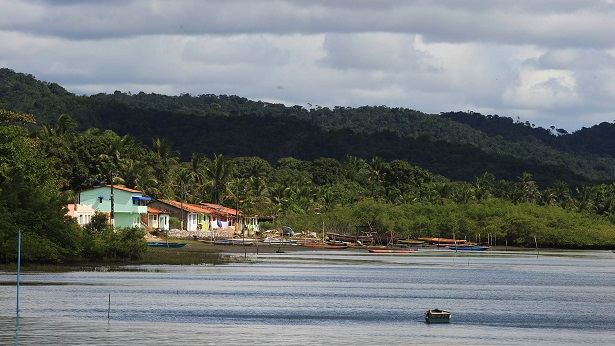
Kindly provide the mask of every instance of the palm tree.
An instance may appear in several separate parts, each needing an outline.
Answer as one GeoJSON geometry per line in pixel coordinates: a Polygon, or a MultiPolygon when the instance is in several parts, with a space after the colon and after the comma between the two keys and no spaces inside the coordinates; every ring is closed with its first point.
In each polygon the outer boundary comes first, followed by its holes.
{"type": "Polygon", "coordinates": [[[519,192],[521,195],[521,202],[526,202],[537,203],[539,196],[538,184],[534,180],[532,174],[527,172],[523,172],[521,176],[517,178],[520,180],[519,185],[519,192]]]}
{"type": "Polygon", "coordinates": [[[232,176],[233,171],[231,162],[222,155],[215,155],[214,159],[206,164],[203,172],[206,178],[206,186],[209,187],[214,203],[219,204],[222,202],[227,190],[227,184],[232,176]]]}
{"type": "Polygon", "coordinates": [[[61,136],[62,136],[71,131],[76,127],[77,127],[77,122],[68,114],[65,113],[59,116],[55,130],[56,135],[61,136]]]}
{"type": "Polygon", "coordinates": [[[155,176],[153,168],[147,164],[141,161],[129,159],[127,159],[121,163],[124,174],[124,184],[128,187],[143,191],[147,195],[154,197],[160,196],[161,192],[159,188],[159,183],[155,176]]]}
{"type": "Polygon", "coordinates": [[[153,150],[158,154],[165,164],[169,164],[171,160],[173,164],[179,162],[179,152],[172,149],[172,143],[166,139],[157,138],[153,140],[153,150]]]}
{"type": "Polygon", "coordinates": [[[191,173],[189,169],[181,168],[175,171],[174,178],[175,186],[179,189],[180,205],[180,215],[181,219],[180,224],[180,229],[183,230],[184,228],[184,220],[183,203],[188,200],[190,192],[191,173]]]}

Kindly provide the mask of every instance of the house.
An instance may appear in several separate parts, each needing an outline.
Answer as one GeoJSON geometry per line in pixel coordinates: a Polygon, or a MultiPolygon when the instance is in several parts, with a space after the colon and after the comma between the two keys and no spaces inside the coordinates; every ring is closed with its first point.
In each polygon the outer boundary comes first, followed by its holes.
{"type": "Polygon", "coordinates": [[[220,222],[223,226],[225,222],[229,222],[229,226],[234,227],[238,224],[238,228],[235,234],[247,236],[252,236],[258,232],[258,217],[245,215],[242,212],[235,209],[225,207],[221,205],[210,203],[201,202],[200,205],[207,207],[210,211],[210,215],[213,216],[210,224],[210,228],[216,228],[220,222]]]}
{"type": "Polygon", "coordinates": [[[88,210],[89,207],[93,212],[106,213],[109,217],[109,222],[115,227],[142,227],[141,222],[141,215],[147,214],[147,207],[145,203],[152,198],[143,196],[142,192],[137,190],[115,185],[107,185],[105,186],[98,186],[79,192],[76,199],[75,210],[88,210]]]}
{"type": "Polygon", "coordinates": [[[67,205],[68,215],[75,218],[80,226],[84,226],[90,223],[92,218],[95,214],[95,210],[89,205],[83,205],[72,203],[67,205]]]}
{"type": "Polygon", "coordinates": [[[148,203],[148,207],[156,209],[161,211],[172,217],[179,219],[181,224],[180,227],[183,230],[191,231],[208,230],[209,216],[207,212],[204,208],[197,205],[185,203],[164,199],[157,199],[159,200],[154,200],[148,203]]]}
{"type": "Polygon", "coordinates": [[[242,222],[241,222],[243,215],[238,210],[222,206],[217,204],[201,202],[199,205],[207,210],[210,216],[209,229],[212,230],[232,228],[232,233],[241,235],[242,229],[242,222]],[[239,227],[237,228],[237,224],[239,227]]]}
{"type": "Polygon", "coordinates": [[[228,237],[241,233],[243,226],[242,220],[243,214],[235,209],[225,207],[221,205],[208,203],[192,204],[162,199],[149,202],[148,206],[165,212],[172,217],[178,218],[182,224],[181,228],[184,230],[198,232],[205,232],[208,236],[212,235],[215,237],[228,237]],[[237,218],[239,218],[239,228],[236,232],[237,218]]]}
{"type": "Polygon", "coordinates": [[[154,230],[158,230],[167,231],[169,230],[169,224],[170,216],[167,212],[148,206],[147,209],[147,214],[141,216],[141,220],[142,224],[146,225],[146,228],[154,230]]]}

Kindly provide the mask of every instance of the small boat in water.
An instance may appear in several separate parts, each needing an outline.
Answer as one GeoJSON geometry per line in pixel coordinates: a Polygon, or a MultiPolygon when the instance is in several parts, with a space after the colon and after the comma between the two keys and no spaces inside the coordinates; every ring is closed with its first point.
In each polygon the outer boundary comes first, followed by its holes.
{"type": "Polygon", "coordinates": [[[147,245],[151,247],[161,247],[174,248],[178,248],[182,247],[186,245],[186,243],[168,242],[147,242],[147,245]]]}
{"type": "Polygon", "coordinates": [[[424,317],[426,323],[449,323],[451,318],[452,314],[448,311],[437,309],[430,309],[425,312],[424,317]]]}

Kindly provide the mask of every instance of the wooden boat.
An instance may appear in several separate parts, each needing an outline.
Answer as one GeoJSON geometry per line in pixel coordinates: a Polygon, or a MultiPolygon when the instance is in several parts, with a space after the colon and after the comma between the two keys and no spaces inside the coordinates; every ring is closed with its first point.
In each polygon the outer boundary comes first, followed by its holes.
{"type": "Polygon", "coordinates": [[[462,239],[438,238],[440,237],[427,237],[423,238],[418,238],[418,240],[421,240],[426,242],[429,244],[449,244],[447,245],[461,244],[466,242],[466,240],[462,239]]]}
{"type": "Polygon", "coordinates": [[[241,239],[237,238],[239,239],[220,239],[213,241],[213,244],[220,245],[252,245],[256,242],[252,239],[241,239]]]}
{"type": "Polygon", "coordinates": [[[291,240],[280,238],[267,238],[260,242],[269,245],[291,244],[296,244],[297,242],[297,240],[291,240]]]}
{"type": "Polygon", "coordinates": [[[248,246],[253,245],[255,244],[255,240],[251,239],[232,239],[231,242],[232,245],[241,245],[248,246]]]}
{"type": "Polygon", "coordinates": [[[425,244],[425,242],[424,240],[408,239],[401,239],[397,241],[399,242],[397,243],[408,245],[421,245],[425,244]]]}
{"type": "Polygon", "coordinates": [[[344,249],[348,248],[348,245],[339,245],[325,244],[323,247],[323,248],[328,249],[344,249]]]}
{"type": "Polygon", "coordinates": [[[451,318],[452,314],[448,311],[437,309],[430,309],[425,312],[424,317],[426,323],[449,323],[451,318]]]}
{"type": "Polygon", "coordinates": [[[413,253],[415,250],[394,249],[369,249],[368,251],[371,253],[413,253]]]}
{"type": "Polygon", "coordinates": [[[450,250],[463,251],[484,251],[489,249],[489,247],[485,246],[471,245],[473,246],[462,246],[456,245],[458,246],[452,245],[448,247],[450,250]]]}
{"type": "Polygon", "coordinates": [[[330,240],[334,241],[351,242],[371,243],[373,240],[373,236],[371,235],[347,235],[335,233],[331,233],[327,232],[327,236],[328,236],[330,240]]]}
{"type": "Polygon", "coordinates": [[[168,242],[148,242],[147,245],[151,247],[159,247],[174,248],[178,248],[182,247],[186,245],[186,243],[168,242]]]}

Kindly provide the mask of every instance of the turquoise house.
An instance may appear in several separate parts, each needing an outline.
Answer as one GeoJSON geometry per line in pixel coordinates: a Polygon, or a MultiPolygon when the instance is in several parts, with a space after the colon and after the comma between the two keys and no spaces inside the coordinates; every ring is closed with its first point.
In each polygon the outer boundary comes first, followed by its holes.
{"type": "Polygon", "coordinates": [[[116,227],[142,227],[141,220],[141,215],[147,215],[147,208],[146,203],[151,198],[143,196],[142,192],[137,190],[127,188],[122,186],[111,185],[100,186],[85,190],[78,193],[76,204],[84,206],[90,206],[94,212],[106,213],[109,217],[109,222],[116,227]]]}

